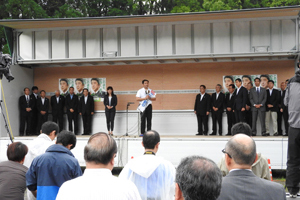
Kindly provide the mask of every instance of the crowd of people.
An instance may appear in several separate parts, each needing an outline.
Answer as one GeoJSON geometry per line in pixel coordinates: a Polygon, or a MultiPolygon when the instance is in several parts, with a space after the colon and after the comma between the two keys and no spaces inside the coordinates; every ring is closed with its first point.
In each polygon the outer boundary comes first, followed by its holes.
{"type": "Polygon", "coordinates": [[[284,100],[286,91],[286,87],[289,80],[284,81],[280,85],[281,90],[279,90],[274,88],[274,81],[270,79],[268,75],[261,75],[254,79],[254,87],[250,76],[244,75],[242,79],[238,78],[233,83],[233,77],[229,76],[225,76],[224,80],[228,85],[228,92],[222,94],[222,88],[221,84],[216,84],[216,92],[211,95],[207,94],[205,85],[200,85],[200,92],[196,97],[194,108],[194,111],[197,116],[198,128],[198,133],[195,135],[208,135],[208,118],[210,113],[212,117],[212,131],[209,135],[223,135],[222,128],[222,115],[225,110],[227,117],[228,131],[226,135],[232,135],[231,130],[233,124],[240,122],[247,122],[252,129],[252,136],[260,135],[265,136],[270,136],[270,129],[273,129],[273,136],[278,136],[283,135],[282,123],[282,119],[284,120],[285,134],[284,136],[288,136],[289,125],[288,122],[288,107],[284,105],[283,99],[284,100]],[[257,119],[260,118],[260,126],[261,133],[257,133],[257,119]],[[226,79],[230,79],[230,84],[226,79]],[[264,80],[264,84],[261,84],[262,80],[264,80]]]}

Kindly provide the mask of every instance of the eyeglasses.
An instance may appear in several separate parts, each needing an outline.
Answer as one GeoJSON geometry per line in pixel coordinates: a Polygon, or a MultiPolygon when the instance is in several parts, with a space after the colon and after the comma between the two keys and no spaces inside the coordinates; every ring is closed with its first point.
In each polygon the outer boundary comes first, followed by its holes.
{"type": "Polygon", "coordinates": [[[230,159],[231,158],[232,160],[232,157],[229,153],[225,151],[225,149],[222,150],[223,153],[228,155],[230,159]]]}

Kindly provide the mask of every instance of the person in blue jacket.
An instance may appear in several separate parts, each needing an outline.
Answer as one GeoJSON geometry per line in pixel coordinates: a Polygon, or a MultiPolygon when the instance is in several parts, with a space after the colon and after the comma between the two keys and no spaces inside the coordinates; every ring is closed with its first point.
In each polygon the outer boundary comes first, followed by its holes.
{"type": "Polygon", "coordinates": [[[71,152],[70,150],[76,146],[76,137],[73,132],[66,131],[62,131],[57,135],[57,139],[56,144],[52,145],[47,149],[45,153],[35,158],[26,174],[26,185],[29,190],[37,197],[37,200],[55,200],[60,187],[64,182],[75,178],[82,175],[82,172],[78,161],[71,152]]]}

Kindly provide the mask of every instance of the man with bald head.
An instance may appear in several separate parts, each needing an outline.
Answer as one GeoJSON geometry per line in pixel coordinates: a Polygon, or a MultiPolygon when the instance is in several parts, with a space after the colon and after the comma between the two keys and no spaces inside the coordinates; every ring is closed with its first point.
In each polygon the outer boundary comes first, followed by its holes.
{"type": "Polygon", "coordinates": [[[59,132],[63,130],[63,118],[64,110],[65,100],[64,96],[60,95],[60,94],[59,90],[56,90],[55,93],[56,94],[51,97],[52,116],[52,121],[56,123],[58,123],[59,127],[59,132]]]}
{"type": "Polygon", "coordinates": [[[230,139],[227,143],[225,147],[222,151],[225,155],[225,162],[229,172],[227,176],[223,178],[221,193],[218,199],[223,200],[243,199],[252,200],[285,200],[286,196],[285,191],[282,185],[263,179],[259,178],[251,171],[251,167],[257,158],[256,145],[253,139],[248,136],[244,134],[237,134],[230,139]]]}
{"type": "Polygon", "coordinates": [[[143,134],[143,138],[142,145],[145,149],[144,155],[131,159],[121,172],[119,176],[120,179],[126,179],[132,181],[136,185],[143,200],[168,200],[174,198],[175,186],[175,167],[168,161],[156,155],[160,144],[160,137],[158,133],[154,130],[150,130],[143,134]]]}
{"type": "Polygon", "coordinates": [[[110,136],[105,133],[100,132],[95,134],[90,137],[87,144],[84,149],[84,157],[86,164],[86,168],[84,172],[83,176],[77,178],[66,182],[62,185],[57,196],[56,200],[80,200],[84,199],[93,200],[120,200],[118,199],[127,200],[141,200],[140,196],[136,187],[132,182],[126,180],[122,180],[112,175],[112,170],[114,166],[114,160],[116,156],[117,152],[117,146],[115,140],[110,136]]]}

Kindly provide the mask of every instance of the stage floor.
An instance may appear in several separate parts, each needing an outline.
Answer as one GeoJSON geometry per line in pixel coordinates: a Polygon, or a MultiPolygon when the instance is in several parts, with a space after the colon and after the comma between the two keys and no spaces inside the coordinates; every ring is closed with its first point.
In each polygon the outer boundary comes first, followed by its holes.
{"type": "MultiPolygon", "coordinates": [[[[161,140],[157,156],[161,156],[173,163],[175,167],[178,165],[182,158],[192,155],[198,155],[207,157],[218,163],[223,155],[221,151],[225,146],[226,142],[229,140],[230,136],[193,136],[179,135],[173,136],[167,135],[169,136],[161,136],[161,140]]],[[[270,159],[272,169],[286,169],[287,151],[288,138],[283,136],[269,136],[267,137],[257,136],[252,138],[255,140],[258,152],[270,159]]],[[[137,136],[114,136],[118,146],[118,151],[117,156],[115,159],[115,167],[122,167],[131,159],[138,156],[143,155],[144,150],[141,144],[142,138],[137,136]]],[[[85,166],[83,155],[83,150],[88,140],[89,136],[77,136],[77,142],[76,146],[72,151],[74,155],[78,160],[81,166],[85,166]]],[[[8,137],[0,137],[0,161],[7,160],[6,153],[7,145],[11,143],[8,137]]],[[[20,141],[28,145],[37,136],[26,136],[22,137],[15,137],[15,141],[20,141]]]]}

